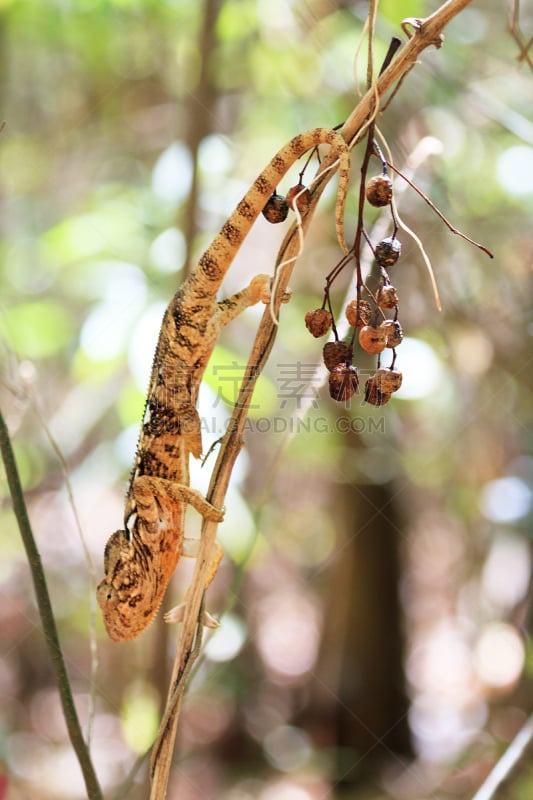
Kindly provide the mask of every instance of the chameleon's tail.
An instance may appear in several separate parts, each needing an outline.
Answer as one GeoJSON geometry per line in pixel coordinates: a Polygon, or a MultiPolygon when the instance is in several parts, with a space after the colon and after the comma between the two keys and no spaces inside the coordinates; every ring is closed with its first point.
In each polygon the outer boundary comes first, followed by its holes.
{"type": "Polygon", "coordinates": [[[340,163],[339,174],[339,185],[336,209],[336,230],[339,243],[344,253],[348,252],[343,229],[344,208],[349,178],[350,163],[349,152],[346,142],[338,132],[327,128],[316,128],[296,136],[277,153],[258,177],[238,205],[210,246],[200,258],[195,274],[200,283],[208,282],[211,291],[215,292],[222,281],[234,258],[256,219],[262,210],[281,179],[295,162],[304,153],[320,144],[329,144],[333,155],[337,157],[340,163]]]}

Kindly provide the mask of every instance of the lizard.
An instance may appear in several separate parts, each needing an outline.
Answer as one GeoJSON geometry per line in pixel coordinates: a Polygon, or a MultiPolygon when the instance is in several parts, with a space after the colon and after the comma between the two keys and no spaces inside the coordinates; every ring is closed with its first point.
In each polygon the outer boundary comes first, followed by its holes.
{"type": "MultiPolygon", "coordinates": [[[[242,243],[283,176],[300,156],[321,144],[328,144],[340,165],[338,197],[336,208],[336,227],[339,243],[344,252],[348,252],[343,231],[343,212],[349,177],[349,149],[341,135],[332,129],[316,128],[296,136],[280,149],[256,179],[200,259],[195,269],[176,292],[165,311],[155,352],[135,459],[126,495],[123,529],[115,531],[108,540],[104,552],[104,577],[97,586],[97,598],[109,638],[116,641],[130,640],[140,635],[156,615],[180,556],[197,556],[198,540],[186,538],[184,530],[186,508],[189,504],[205,518],[220,522],[224,514],[189,485],[189,456],[200,458],[202,451],[201,422],[196,406],[201,380],[222,328],[246,308],[260,301],[270,303],[270,276],[256,275],[245,289],[221,301],[216,298],[222,281],[242,243]]],[[[222,556],[220,545],[212,554],[207,585],[211,582],[222,556]]],[[[179,607],[166,614],[167,621],[179,621],[182,615],[179,607]]]]}

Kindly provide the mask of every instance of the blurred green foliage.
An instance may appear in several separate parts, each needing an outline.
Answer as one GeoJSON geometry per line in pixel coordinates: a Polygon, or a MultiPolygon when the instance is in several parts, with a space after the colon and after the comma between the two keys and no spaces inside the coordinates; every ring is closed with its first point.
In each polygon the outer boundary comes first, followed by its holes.
{"type": "MultiPolygon", "coordinates": [[[[443,49],[426,51],[379,123],[399,167],[407,171],[453,224],[494,251],[494,261],[447,230],[417,195],[397,182],[399,212],[423,241],[438,279],[444,310],[437,313],[423,262],[415,246],[402,233],[403,255],[394,272],[406,340],[397,353],[407,388],[384,409],[334,407],[316,381],[301,389],[300,377],[320,362],[322,344],[307,336],[302,316],[320,302],[325,275],[338,260],[332,226],[332,193],[326,196],[293,282],[294,298],[283,310],[277,343],[261,383],[221,537],[230,555],[211,591],[215,611],[235,600],[235,626],[247,634],[242,653],[222,627],[216,658],[206,661],[195,678],[184,719],[182,760],[169,796],[193,797],[192,785],[223,799],[337,796],[339,776],[333,765],[336,680],[344,654],[340,627],[349,550],[346,531],[357,524],[356,511],[337,500],[344,489],[355,498],[368,487],[386,487],[405,518],[399,542],[412,729],[418,753],[433,777],[412,792],[453,799],[472,794],[487,764],[516,733],[531,705],[531,669],[492,686],[474,655],[490,621],[501,620],[526,632],[527,575],[511,598],[504,586],[530,560],[532,469],[531,450],[530,287],[533,181],[524,166],[533,149],[531,77],[507,31],[506,9],[495,0],[467,8],[448,28],[443,49]],[[284,595],[318,652],[307,673],[281,673],[269,657],[268,613],[282,625],[284,615],[273,602],[284,595]],[[438,672],[437,637],[445,628],[453,685],[438,672]],[[235,569],[250,549],[253,557],[238,601],[230,591],[235,569]],[[524,501],[498,500],[498,480],[513,477],[524,501]],[[312,401],[307,420],[289,442],[287,434],[305,397],[312,401]],[[448,779],[459,751],[471,770],[459,780],[448,779]],[[254,518],[247,503],[267,494],[254,518]],[[443,696],[450,714],[439,716],[443,696]],[[280,759],[280,740],[290,755],[280,759]]],[[[366,16],[366,3],[247,0],[198,3],[176,0],[60,0],[11,2],[0,3],[0,89],[5,127],[0,135],[1,225],[0,261],[2,405],[11,426],[34,529],[45,562],[79,701],[86,716],[90,676],[88,633],[93,593],[59,461],[34,407],[38,405],[67,463],[77,507],[98,575],[105,541],[121,521],[123,494],[134,451],[151,359],[164,304],[250,182],[282,143],[304,128],[340,124],[357,101],[354,72],[362,86],[367,72],[363,55],[354,70],[353,56],[366,16]],[[208,51],[202,47],[207,9],[213,12],[208,51]],[[188,207],[194,179],[197,199],[191,228],[188,207]]],[[[0,736],[11,781],[9,799],[83,797],[57,710],[46,699],[51,680],[28,578],[2,482],[0,695],[4,698],[0,736]]],[[[111,793],[155,731],[156,706],[167,690],[153,671],[170,659],[155,627],[139,642],[116,647],[101,639],[93,752],[98,772],[111,793]]],[[[233,397],[233,384],[220,378],[243,364],[259,318],[252,310],[227,330],[206,376],[204,450],[219,436],[227,413],[218,395],[233,397]]],[[[252,272],[271,271],[280,234],[261,220],[227,279],[227,292],[243,286],[252,272]]],[[[429,14],[437,3],[380,2],[375,57],[381,60],[403,17],[429,14]]],[[[402,786],[386,781],[349,797],[399,797],[402,786]]],[[[519,800],[533,791],[530,771],[507,796],[519,800]]],[[[337,764],[367,762],[347,747],[336,752],[337,764]]],[[[334,298],[340,314],[350,278],[346,274],[334,298]]],[[[355,224],[355,187],[347,207],[348,233],[355,224]]],[[[187,577],[180,571],[173,590],[181,597],[187,577]]],[[[357,183],[361,151],[353,152],[353,181],[357,183]]],[[[201,486],[206,472],[193,467],[193,484],[201,486]]],[[[525,8],[521,25],[531,27],[531,9],[525,8]]],[[[146,796],[137,785],[129,796],[146,796]]]]}

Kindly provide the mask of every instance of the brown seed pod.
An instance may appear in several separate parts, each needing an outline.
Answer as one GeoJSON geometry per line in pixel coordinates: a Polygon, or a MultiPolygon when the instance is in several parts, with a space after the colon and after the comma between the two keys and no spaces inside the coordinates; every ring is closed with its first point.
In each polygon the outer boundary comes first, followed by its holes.
{"type": "Polygon", "coordinates": [[[329,392],[331,397],[335,400],[340,402],[345,401],[352,397],[355,393],[358,387],[359,382],[358,371],[355,366],[348,364],[339,364],[332,369],[329,378],[329,392]]]}
{"type": "Polygon", "coordinates": [[[382,393],[387,394],[391,394],[399,389],[402,383],[402,373],[397,370],[386,368],[379,368],[372,377],[377,389],[382,393]]]}
{"type": "Polygon", "coordinates": [[[376,406],[383,406],[390,400],[391,394],[381,391],[377,384],[374,376],[372,376],[365,382],[365,401],[376,406]]]}
{"type": "Polygon", "coordinates": [[[289,206],[285,197],[274,192],[267,202],[262,211],[263,216],[271,223],[275,224],[283,222],[288,217],[289,206]]]}
{"type": "Polygon", "coordinates": [[[290,208],[293,208],[293,202],[301,213],[308,208],[311,200],[311,196],[309,190],[301,183],[299,183],[288,190],[286,198],[288,204],[290,208]]]}
{"type": "Polygon", "coordinates": [[[383,286],[378,296],[378,303],[379,307],[386,309],[391,309],[397,306],[399,301],[397,293],[395,288],[391,285],[383,286]]]}
{"type": "Polygon", "coordinates": [[[367,183],[365,192],[368,202],[375,207],[382,207],[387,205],[391,202],[392,196],[392,180],[386,175],[382,174],[372,177],[367,183]]]}
{"type": "Polygon", "coordinates": [[[400,322],[396,320],[386,320],[380,324],[380,328],[384,329],[386,333],[386,337],[387,341],[386,346],[389,348],[394,348],[400,345],[404,337],[400,322]]]}
{"type": "Polygon", "coordinates": [[[327,333],[331,327],[332,323],[332,314],[327,310],[323,308],[316,308],[306,313],[305,318],[306,327],[315,338],[319,338],[327,333]]]}
{"type": "Polygon", "coordinates": [[[399,240],[394,237],[387,237],[378,243],[375,248],[375,260],[379,267],[388,268],[394,265],[398,259],[401,253],[401,244],[399,240]]]}
{"type": "Polygon", "coordinates": [[[371,304],[367,301],[361,301],[353,300],[348,303],[345,311],[346,317],[351,326],[363,327],[369,323],[372,312],[371,304]]]}
{"type": "Polygon", "coordinates": [[[368,325],[364,325],[359,332],[359,341],[361,348],[367,352],[367,353],[375,355],[380,353],[386,348],[387,340],[386,331],[381,327],[375,327],[368,325]]]}
{"type": "Polygon", "coordinates": [[[333,341],[325,344],[323,350],[323,358],[326,368],[331,371],[335,367],[344,362],[351,362],[352,356],[352,348],[348,343],[340,341],[333,341]]]}

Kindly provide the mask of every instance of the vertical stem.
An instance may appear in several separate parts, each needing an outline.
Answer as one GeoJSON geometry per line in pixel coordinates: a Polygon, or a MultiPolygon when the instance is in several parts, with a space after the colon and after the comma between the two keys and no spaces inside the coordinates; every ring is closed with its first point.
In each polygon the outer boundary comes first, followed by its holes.
{"type": "Polygon", "coordinates": [[[26,507],[19,475],[7,427],[3,417],[0,412],[0,449],[4,464],[15,515],[26,552],[37,599],[38,607],[46,642],[54,671],[69,737],[82,771],[90,800],[102,800],[102,794],[82,732],[78,717],[60,644],[41,559],[35,542],[26,507]]]}

